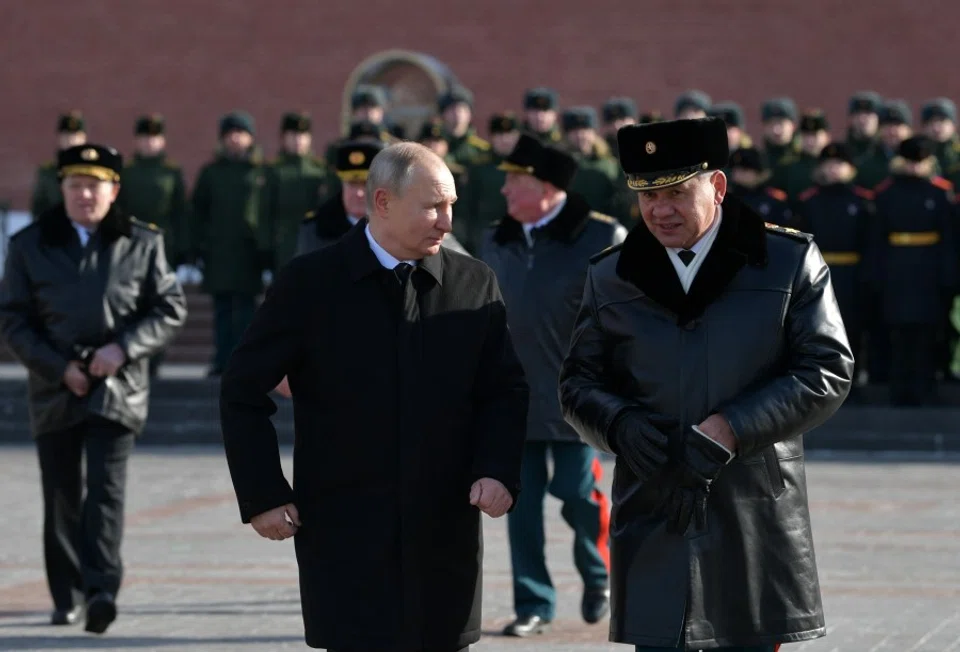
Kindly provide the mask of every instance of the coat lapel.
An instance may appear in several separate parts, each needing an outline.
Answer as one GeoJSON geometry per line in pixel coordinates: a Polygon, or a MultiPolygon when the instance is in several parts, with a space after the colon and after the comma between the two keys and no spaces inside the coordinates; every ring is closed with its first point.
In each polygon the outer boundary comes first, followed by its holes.
{"type": "Polygon", "coordinates": [[[676,314],[678,324],[682,325],[701,316],[708,306],[719,298],[744,266],[764,267],[767,263],[766,230],[763,220],[738,200],[728,194],[723,203],[723,216],[716,238],[700,268],[688,293],[684,293],[678,277],[666,250],[641,221],[630,233],[623,245],[617,265],[617,272],[620,277],[634,284],[656,303],[676,314]]]}
{"type": "MultiPolygon", "coordinates": [[[[591,210],[585,200],[575,193],[568,193],[566,204],[553,220],[543,227],[544,233],[557,241],[569,243],[575,241],[583,231],[588,222],[591,210]]],[[[514,240],[525,241],[523,230],[521,223],[509,216],[505,216],[501,220],[494,232],[493,238],[497,244],[502,245],[514,240]]]]}

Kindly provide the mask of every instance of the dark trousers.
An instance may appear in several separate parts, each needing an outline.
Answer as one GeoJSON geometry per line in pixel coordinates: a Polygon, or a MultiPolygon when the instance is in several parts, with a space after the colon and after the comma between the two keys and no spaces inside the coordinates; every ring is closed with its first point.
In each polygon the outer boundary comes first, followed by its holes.
{"type": "Polygon", "coordinates": [[[551,621],[555,616],[556,593],[546,566],[544,523],[544,499],[547,491],[563,502],[561,515],[574,532],[573,560],[586,588],[604,588],[608,585],[609,567],[609,503],[599,488],[602,468],[594,450],[584,444],[573,442],[528,442],[525,446],[522,461],[521,484],[523,489],[513,510],[508,514],[508,528],[513,576],[514,607],[517,617],[538,616],[551,621]],[[547,461],[548,451],[552,453],[554,463],[553,478],[548,478],[547,461]]]}
{"type": "Polygon", "coordinates": [[[99,417],[90,417],[86,422],[63,431],[43,434],[37,438],[44,507],[44,555],[48,584],[56,609],[69,609],[101,590],[116,594],[120,587],[123,569],[120,553],[122,534],[127,461],[134,444],[135,435],[123,426],[99,417]],[[86,452],[85,497],[82,462],[86,452]]]}
{"type": "Polygon", "coordinates": [[[898,406],[918,406],[936,403],[936,356],[938,345],[937,337],[938,331],[937,325],[898,325],[890,327],[891,353],[890,382],[891,402],[898,406]]]}
{"type": "MultiPolygon", "coordinates": [[[[780,645],[760,645],[762,646],[738,647],[732,647],[714,648],[710,652],[777,652],[780,645]]],[[[658,647],[636,646],[635,649],[636,652],[662,652],[665,650],[674,650],[683,648],[664,648],[658,647]]]]}
{"type": "Polygon", "coordinates": [[[215,354],[213,364],[213,369],[219,372],[223,370],[229,358],[244,332],[252,320],[256,305],[256,295],[241,293],[215,293],[213,297],[214,308],[215,354]]]}

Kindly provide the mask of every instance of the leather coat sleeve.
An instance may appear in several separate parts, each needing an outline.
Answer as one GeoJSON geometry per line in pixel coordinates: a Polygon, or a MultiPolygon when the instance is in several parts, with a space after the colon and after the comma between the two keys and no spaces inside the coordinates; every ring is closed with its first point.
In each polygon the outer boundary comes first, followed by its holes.
{"type": "Polygon", "coordinates": [[[37,326],[37,317],[33,312],[33,298],[20,242],[14,237],[9,244],[4,275],[0,283],[0,335],[19,361],[32,372],[51,383],[55,383],[61,380],[68,364],[68,358],[56,350],[37,326]]]}
{"type": "Polygon", "coordinates": [[[822,424],[841,406],[851,387],[854,361],[831,284],[829,270],[818,249],[812,242],[807,249],[794,281],[785,323],[786,335],[785,371],[771,380],[752,388],[720,407],[717,411],[726,418],[738,440],[739,455],[745,456],[778,442],[798,436],[822,424]]]}
{"type": "Polygon", "coordinates": [[[595,448],[609,453],[618,454],[614,430],[656,435],[661,432],[650,420],[639,403],[619,395],[609,384],[608,353],[606,336],[599,318],[594,287],[594,268],[588,270],[581,304],[568,353],[562,364],[559,379],[559,398],[564,418],[578,433],[585,442],[595,448]]]}
{"type": "Polygon", "coordinates": [[[523,446],[525,442],[529,399],[529,390],[523,369],[515,352],[507,325],[505,306],[498,286],[492,272],[489,274],[489,323],[481,354],[474,391],[474,437],[475,445],[472,471],[475,480],[486,477],[497,480],[506,487],[513,497],[515,506],[520,489],[520,475],[523,446]]]}
{"type": "Polygon", "coordinates": [[[185,322],[187,311],[185,295],[174,271],[170,269],[165,252],[163,239],[158,237],[150,251],[149,272],[145,294],[145,305],[142,316],[119,334],[117,341],[130,361],[152,356],[160,351],[168,345],[185,322]]]}
{"type": "Polygon", "coordinates": [[[287,373],[294,371],[303,336],[303,299],[308,291],[300,280],[305,273],[301,269],[302,258],[293,261],[280,271],[275,281],[268,289],[263,303],[254,314],[254,318],[228,362],[221,379],[220,396],[220,414],[221,428],[228,465],[238,501],[242,522],[249,523],[252,517],[280,506],[293,502],[293,491],[282,471],[277,432],[270,418],[278,408],[269,395],[287,373]]]}

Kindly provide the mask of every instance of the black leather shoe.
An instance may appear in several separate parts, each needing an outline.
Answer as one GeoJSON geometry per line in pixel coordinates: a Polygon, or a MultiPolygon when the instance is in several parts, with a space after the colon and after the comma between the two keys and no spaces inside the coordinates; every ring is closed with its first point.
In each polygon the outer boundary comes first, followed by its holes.
{"type": "Polygon", "coordinates": [[[585,589],[583,596],[581,606],[582,617],[587,623],[592,624],[599,622],[609,611],[609,589],[605,588],[601,589],[585,589]]]}
{"type": "Polygon", "coordinates": [[[100,592],[91,597],[88,601],[86,607],[87,613],[85,630],[93,633],[100,634],[104,633],[112,622],[116,619],[117,611],[113,595],[106,592],[100,592]]]}
{"type": "Polygon", "coordinates": [[[51,625],[60,626],[69,625],[73,625],[77,623],[82,615],[83,609],[81,606],[76,606],[71,609],[57,609],[52,612],[51,617],[51,625]]]}
{"type": "Polygon", "coordinates": [[[544,619],[539,616],[534,615],[532,616],[518,617],[515,621],[506,626],[503,632],[503,636],[520,637],[525,637],[546,632],[549,628],[550,621],[544,619]]]}

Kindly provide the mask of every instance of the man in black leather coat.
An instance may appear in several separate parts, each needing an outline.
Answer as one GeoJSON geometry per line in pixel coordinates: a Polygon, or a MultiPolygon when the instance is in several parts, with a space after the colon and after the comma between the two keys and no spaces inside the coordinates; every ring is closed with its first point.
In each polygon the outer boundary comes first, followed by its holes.
{"type": "Polygon", "coordinates": [[[810,640],[826,634],[805,487],[802,435],[831,416],[848,394],[854,365],[825,261],[809,235],[765,223],[755,213],[726,194],[727,135],[722,121],[711,118],[632,126],[619,130],[621,165],[638,197],[642,219],[622,244],[592,258],[570,350],[560,373],[560,398],[565,417],[588,443],[616,456],[611,531],[611,641],[635,644],[638,650],[674,649],[773,652],[782,643],[810,640]]]}
{"type": "Polygon", "coordinates": [[[123,160],[114,148],[86,144],[61,151],[57,162],[64,200],[12,237],[0,287],[0,336],[27,370],[31,426],[38,448],[44,500],[44,551],[47,579],[55,607],[52,625],[74,624],[86,607],[86,630],[102,634],[116,616],[115,598],[122,580],[121,544],[127,458],[148,414],[149,359],[163,349],[186,320],[186,304],[182,289],[167,262],[162,234],[156,226],[135,220],[115,206],[123,160]],[[86,498],[81,462],[86,453],[86,498]]]}

